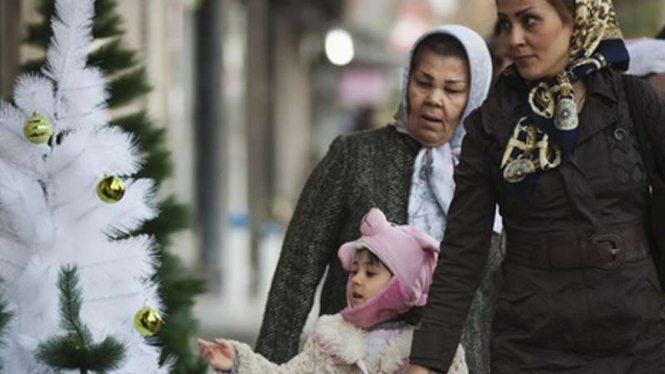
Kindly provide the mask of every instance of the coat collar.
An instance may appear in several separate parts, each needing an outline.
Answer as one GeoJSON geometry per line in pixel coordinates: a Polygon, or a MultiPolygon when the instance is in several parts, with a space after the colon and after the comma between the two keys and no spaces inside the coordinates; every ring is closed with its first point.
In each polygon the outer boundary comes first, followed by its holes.
{"type": "Polygon", "coordinates": [[[617,109],[620,98],[620,92],[615,77],[618,73],[605,69],[587,77],[587,97],[585,105],[580,115],[580,124],[579,133],[574,145],[575,147],[582,143],[590,137],[608,126],[614,124],[618,118],[619,114],[617,109]]]}
{"type": "Polygon", "coordinates": [[[408,133],[402,132],[394,125],[392,124],[387,126],[392,130],[390,131],[394,131],[399,139],[412,154],[417,154],[422,147],[418,140],[408,133]]]}
{"type": "MultiPolygon", "coordinates": [[[[355,365],[367,356],[367,349],[365,345],[365,339],[367,332],[348,323],[339,314],[327,316],[323,316],[317,321],[313,338],[319,347],[344,364],[355,365]]],[[[409,326],[403,329],[391,340],[389,344],[381,353],[379,359],[379,371],[388,374],[395,373],[403,369],[404,361],[409,357],[413,328],[409,326]]]]}

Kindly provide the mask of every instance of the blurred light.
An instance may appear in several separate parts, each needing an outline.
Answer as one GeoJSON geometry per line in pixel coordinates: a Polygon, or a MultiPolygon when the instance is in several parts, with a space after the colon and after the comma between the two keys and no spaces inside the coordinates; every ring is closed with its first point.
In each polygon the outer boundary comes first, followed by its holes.
{"type": "Polygon", "coordinates": [[[333,29],[327,33],[325,40],[325,47],[326,55],[332,64],[339,66],[342,66],[346,65],[352,61],[354,56],[354,47],[352,37],[347,31],[340,29],[333,29]]]}
{"type": "Polygon", "coordinates": [[[398,20],[393,27],[390,34],[390,41],[399,53],[405,53],[409,51],[412,45],[423,33],[427,31],[428,27],[427,21],[421,16],[414,13],[407,12],[400,15],[398,20]]]}
{"type": "Polygon", "coordinates": [[[387,101],[390,87],[386,77],[378,70],[369,68],[346,68],[340,75],[338,82],[338,101],[343,107],[350,108],[356,108],[360,106],[378,106],[387,101]]]}
{"type": "Polygon", "coordinates": [[[454,15],[458,9],[458,0],[430,0],[429,2],[432,9],[435,14],[439,16],[446,17],[454,15]]]}

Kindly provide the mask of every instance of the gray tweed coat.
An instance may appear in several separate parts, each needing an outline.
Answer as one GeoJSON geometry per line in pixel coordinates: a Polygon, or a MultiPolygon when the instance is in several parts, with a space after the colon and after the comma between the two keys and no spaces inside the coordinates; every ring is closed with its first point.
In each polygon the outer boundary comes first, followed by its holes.
{"type": "MultiPolygon", "coordinates": [[[[320,302],[320,314],[336,314],[346,306],[345,291],[347,276],[335,254],[342,243],[358,239],[360,219],[373,207],[379,207],[391,222],[406,225],[408,218],[408,203],[413,164],[421,145],[410,136],[399,132],[392,125],[382,128],[338,137],[332,144],[328,152],[310,176],[302,192],[288,229],[270,291],[256,350],[273,362],[284,363],[297,354],[301,332],[312,307],[316,288],[328,268],[320,302]]],[[[493,244],[495,256],[490,256],[484,282],[471,309],[473,316],[469,321],[462,344],[466,350],[470,373],[489,373],[489,334],[492,309],[493,275],[499,263],[499,238],[493,244]]]]}

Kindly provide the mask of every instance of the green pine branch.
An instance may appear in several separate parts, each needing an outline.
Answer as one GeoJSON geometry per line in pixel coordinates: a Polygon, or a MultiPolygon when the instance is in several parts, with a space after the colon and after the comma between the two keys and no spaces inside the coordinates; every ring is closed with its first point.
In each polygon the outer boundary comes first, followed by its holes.
{"type": "MultiPolygon", "coordinates": [[[[166,130],[162,128],[158,128],[149,118],[145,111],[142,111],[112,120],[111,125],[120,127],[126,131],[131,133],[136,137],[138,142],[143,150],[143,167],[136,177],[143,178],[149,178],[154,180],[158,189],[162,182],[171,175],[173,168],[173,164],[171,160],[171,153],[166,144],[166,130]]],[[[156,220],[163,221],[167,221],[173,218],[177,219],[177,217],[167,217],[163,215],[163,210],[160,208],[160,216],[156,220]]],[[[168,232],[181,230],[188,227],[188,221],[168,232]]]]}
{"type": "Polygon", "coordinates": [[[82,292],[78,284],[79,283],[77,268],[65,266],[61,269],[57,286],[61,293],[59,297],[61,321],[60,327],[71,334],[74,334],[80,341],[91,341],[91,336],[89,330],[85,327],[80,319],[80,310],[82,302],[82,292]]]}
{"type": "MultiPolygon", "coordinates": [[[[135,235],[146,234],[153,236],[159,245],[158,254],[161,261],[154,278],[161,286],[160,290],[165,307],[165,323],[157,337],[158,344],[162,347],[162,362],[175,358],[172,374],[202,374],[206,372],[205,362],[191,348],[190,343],[197,330],[198,324],[193,315],[192,308],[195,296],[205,291],[204,282],[188,275],[180,259],[169,251],[172,234],[191,226],[188,208],[178,202],[173,195],[158,202],[159,217],[145,223],[141,229],[131,233],[116,233],[113,237],[120,239],[135,235]]],[[[136,52],[126,48],[122,40],[125,33],[122,19],[117,10],[117,0],[96,0],[93,24],[93,36],[101,46],[89,54],[89,65],[99,67],[109,81],[109,107],[113,109],[128,105],[145,96],[151,89],[145,68],[140,65],[136,52]]],[[[113,119],[111,124],[122,128],[135,136],[144,160],[143,169],[134,177],[154,179],[157,189],[172,175],[173,164],[166,140],[166,130],[157,125],[145,112],[141,111],[113,119]]],[[[37,9],[43,21],[29,26],[25,43],[45,51],[51,39],[50,19],[54,12],[54,0],[39,0],[37,9]]],[[[46,60],[37,58],[21,67],[23,71],[38,72],[46,60]]]]}
{"type": "Polygon", "coordinates": [[[128,49],[124,48],[120,40],[116,39],[108,42],[96,50],[90,53],[88,57],[88,65],[100,67],[105,76],[111,76],[126,69],[127,66],[133,66],[137,64],[136,52],[128,49]]]}
{"type": "Polygon", "coordinates": [[[37,360],[56,370],[78,370],[83,374],[93,372],[102,374],[119,368],[124,360],[126,350],[125,346],[112,337],[106,337],[101,343],[95,344],[90,331],[83,323],[80,318],[80,311],[82,303],[82,293],[79,283],[77,267],[66,266],[61,268],[58,282],[60,310],[60,326],[65,331],[65,335],[52,337],[39,345],[36,354],[37,360]]]}
{"type": "Polygon", "coordinates": [[[147,94],[151,91],[151,87],[148,83],[147,76],[145,68],[138,68],[137,70],[131,71],[111,80],[109,86],[110,98],[108,101],[109,108],[118,108],[126,105],[130,103],[134,100],[147,94]]]}
{"type": "MultiPolygon", "coordinates": [[[[117,4],[115,1],[103,0],[97,0],[95,3],[95,18],[93,21],[93,37],[99,39],[110,38],[123,35],[124,31],[122,27],[122,19],[117,12],[117,4]]],[[[27,30],[27,35],[24,41],[25,44],[44,50],[48,48],[52,34],[50,20],[55,11],[55,2],[52,0],[40,0],[37,6],[37,12],[44,20],[39,23],[28,25],[27,30]]]]}
{"type": "MultiPolygon", "coordinates": [[[[14,314],[8,311],[8,303],[4,300],[0,300],[0,346],[3,346],[5,343],[4,336],[5,330],[14,314]]],[[[0,363],[0,371],[3,367],[1,361],[0,363]]]]}

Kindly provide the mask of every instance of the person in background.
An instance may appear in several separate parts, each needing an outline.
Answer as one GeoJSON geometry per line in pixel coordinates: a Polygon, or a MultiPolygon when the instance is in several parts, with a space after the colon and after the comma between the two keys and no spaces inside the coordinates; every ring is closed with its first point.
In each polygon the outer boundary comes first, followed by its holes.
{"type": "Polygon", "coordinates": [[[376,128],[376,109],[371,106],[362,106],[357,109],[353,115],[349,125],[348,126],[348,131],[351,132],[371,130],[376,128]]]}
{"type": "Polygon", "coordinates": [[[628,41],[627,46],[630,57],[630,65],[627,73],[642,77],[648,81],[661,95],[665,95],[665,27],[659,34],[660,38],[650,39],[652,38],[644,38],[628,41]]]}
{"type": "MultiPolygon", "coordinates": [[[[491,374],[623,374],[662,373],[665,367],[665,300],[651,254],[660,249],[651,243],[649,180],[635,129],[640,126],[655,145],[665,144],[665,102],[646,81],[621,73],[627,69],[629,58],[611,0],[496,0],[502,40],[515,63],[504,71],[485,103],[465,121],[467,131],[455,177],[457,185],[450,209],[438,264],[421,324],[414,334],[409,374],[447,371],[456,350],[469,308],[487,258],[496,203],[503,217],[507,241],[502,286],[498,293],[492,328],[491,374]]],[[[653,157],[662,165],[665,161],[665,148],[652,147],[653,157]]]]}
{"type": "MultiPolygon", "coordinates": [[[[394,123],[374,130],[342,135],[333,142],[327,154],[311,174],[302,192],[287,230],[280,257],[270,290],[256,350],[272,361],[280,363],[287,361],[297,353],[302,330],[313,304],[316,289],[325,272],[326,276],[320,298],[320,314],[336,314],[346,306],[344,292],[347,276],[335,253],[341,244],[357,237],[359,224],[364,214],[372,207],[380,208],[391,222],[418,227],[438,241],[442,239],[448,219],[448,210],[455,186],[453,172],[459,160],[461,142],[465,132],[461,122],[486,98],[492,78],[492,61],[485,42],[477,33],[463,26],[447,25],[428,31],[416,41],[408,58],[403,78],[403,93],[394,123]]],[[[495,234],[492,243],[487,243],[490,258],[477,275],[484,280],[473,303],[462,343],[467,353],[467,361],[471,374],[486,374],[489,369],[489,327],[493,310],[494,274],[501,261],[499,234],[495,234]]]]}
{"type": "Polygon", "coordinates": [[[655,38],[661,40],[665,40],[665,26],[663,26],[663,27],[656,36],[655,38]]]}
{"type": "Polygon", "coordinates": [[[513,63],[513,62],[508,55],[508,49],[506,44],[501,42],[500,36],[501,34],[500,22],[497,20],[494,26],[492,35],[489,43],[493,58],[495,75],[497,76],[513,63]]]}
{"type": "MultiPolygon", "coordinates": [[[[409,321],[416,322],[405,316],[413,309],[424,306],[439,250],[438,242],[419,229],[409,226],[397,226],[387,221],[385,216],[379,209],[373,208],[363,219],[360,227],[361,237],[355,241],[343,244],[336,253],[343,267],[349,274],[345,294],[347,306],[341,313],[330,316],[321,316],[317,322],[316,331],[309,338],[302,352],[283,365],[273,364],[244,344],[219,338],[211,342],[199,339],[198,343],[203,356],[211,367],[221,373],[248,374],[316,374],[335,374],[372,373],[395,374],[404,373],[408,365],[408,355],[414,326],[409,321]]],[[[459,346],[448,374],[468,374],[463,349],[459,346]]]]}

